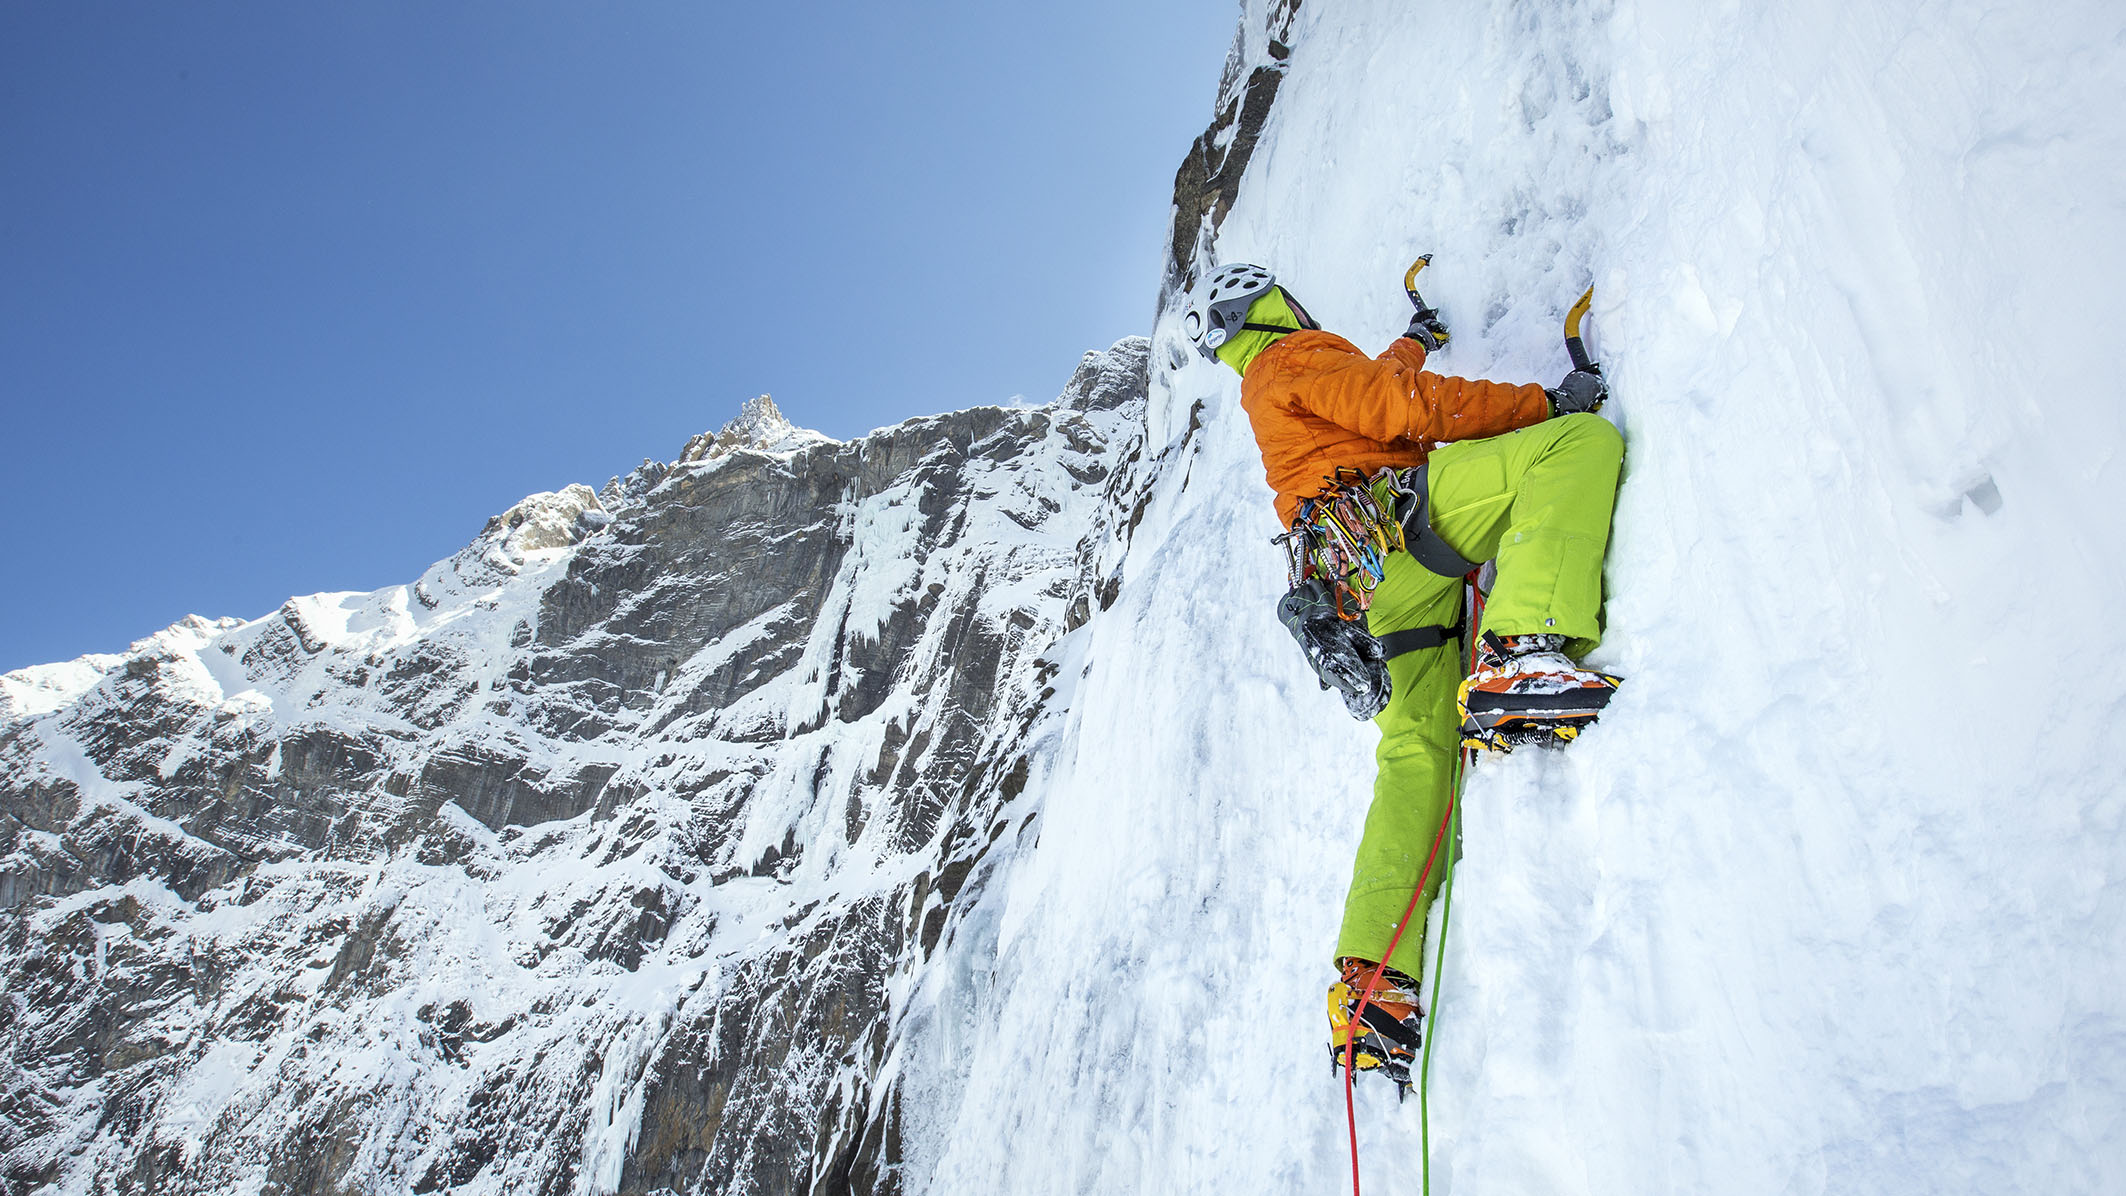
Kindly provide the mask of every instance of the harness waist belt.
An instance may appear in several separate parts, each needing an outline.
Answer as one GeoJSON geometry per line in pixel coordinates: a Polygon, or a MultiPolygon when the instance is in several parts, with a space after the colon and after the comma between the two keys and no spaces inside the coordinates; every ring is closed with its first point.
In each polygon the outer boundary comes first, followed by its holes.
{"type": "Polygon", "coordinates": [[[1420,565],[1437,575],[1454,578],[1465,576],[1479,567],[1479,563],[1465,559],[1443,540],[1432,526],[1429,518],[1428,461],[1415,467],[1408,475],[1409,492],[1414,493],[1414,509],[1403,518],[1404,547],[1420,565]]]}

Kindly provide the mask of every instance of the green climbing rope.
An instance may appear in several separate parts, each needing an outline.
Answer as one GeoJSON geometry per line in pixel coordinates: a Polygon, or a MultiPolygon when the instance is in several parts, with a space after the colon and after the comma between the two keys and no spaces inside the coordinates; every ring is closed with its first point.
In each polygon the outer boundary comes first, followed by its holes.
{"type": "Polygon", "coordinates": [[[1429,1032],[1426,1038],[1420,1072],[1420,1096],[1421,1138],[1424,1157],[1423,1194],[1430,1196],[1429,1083],[1429,1074],[1433,1047],[1437,1040],[1444,979],[1444,961],[1449,923],[1451,917],[1454,867],[1460,849],[1461,809],[1458,801],[1453,815],[1451,832],[1452,846],[1448,849],[1442,893],[1442,915],[1433,968],[1432,1006],[1429,1012],[1429,1032]]]}
{"type": "MultiPolygon", "coordinates": [[[[1441,920],[1432,970],[1431,1006],[1427,1013],[1427,1028],[1419,1077],[1423,1196],[1430,1196],[1429,1074],[1433,1048],[1437,1041],[1444,980],[1444,963],[1452,905],[1453,882],[1461,845],[1462,800],[1468,771],[1473,762],[1474,752],[1465,748],[1456,751],[1452,781],[1450,824],[1451,843],[1447,851],[1441,898],[1441,920]]],[[[1484,595],[1478,587],[1475,573],[1467,580],[1465,624],[1469,629],[1465,643],[1464,673],[1474,668],[1474,647],[1483,617],[1484,595]]]]}

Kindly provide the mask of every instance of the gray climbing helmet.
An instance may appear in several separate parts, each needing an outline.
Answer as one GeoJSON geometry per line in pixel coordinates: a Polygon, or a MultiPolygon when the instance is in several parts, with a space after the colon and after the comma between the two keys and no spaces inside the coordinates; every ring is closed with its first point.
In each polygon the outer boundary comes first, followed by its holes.
{"type": "Polygon", "coordinates": [[[1216,362],[1216,350],[1241,329],[1248,309],[1255,301],[1275,287],[1275,275],[1261,266],[1236,262],[1219,268],[1200,285],[1183,320],[1184,331],[1203,357],[1216,362]]]}

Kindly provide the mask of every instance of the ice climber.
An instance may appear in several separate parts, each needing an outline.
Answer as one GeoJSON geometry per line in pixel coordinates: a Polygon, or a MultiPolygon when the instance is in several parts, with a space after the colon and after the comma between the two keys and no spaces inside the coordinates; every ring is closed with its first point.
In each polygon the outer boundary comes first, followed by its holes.
{"type": "Polygon", "coordinates": [[[1490,747],[1569,740],[1603,708],[1617,679],[1574,664],[1599,638],[1603,564],[1622,455],[1620,433],[1594,412],[1608,395],[1599,373],[1575,370],[1555,388],[1461,379],[1424,370],[1427,354],[1448,336],[1436,312],[1421,305],[1407,331],[1376,358],[1326,330],[1262,267],[1235,263],[1217,270],[1197,288],[1184,327],[1200,352],[1241,374],[1241,394],[1292,550],[1293,582],[1278,611],[1326,687],[1337,687],[1354,716],[1373,719],[1380,731],[1374,794],[1359,843],[1333,963],[1340,974],[1329,995],[1333,1050],[1362,1070],[1378,1068],[1404,1086],[1419,1042],[1419,992],[1425,918],[1444,871],[1435,867],[1393,953],[1383,961],[1446,816],[1456,755],[1464,740],[1490,747]],[[1460,650],[1461,578],[1487,559],[1497,562],[1473,673],[1464,678],[1460,650]]]}

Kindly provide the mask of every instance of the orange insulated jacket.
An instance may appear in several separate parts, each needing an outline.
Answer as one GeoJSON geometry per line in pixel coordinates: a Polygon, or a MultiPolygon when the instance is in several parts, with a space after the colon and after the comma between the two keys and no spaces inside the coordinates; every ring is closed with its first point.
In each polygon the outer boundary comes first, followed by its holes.
{"type": "Polygon", "coordinates": [[[1499,435],[1549,418],[1548,398],[1540,386],[1461,379],[1423,371],[1427,351],[1417,341],[1399,337],[1378,358],[1369,358],[1346,339],[1323,331],[1303,330],[1277,340],[1248,363],[1242,385],[1242,402],[1260,449],[1281,522],[1289,525],[1301,501],[1319,492],[1338,467],[1354,467],[1369,474],[1383,466],[1402,467],[1420,464],[1434,444],[1499,435]]]}

